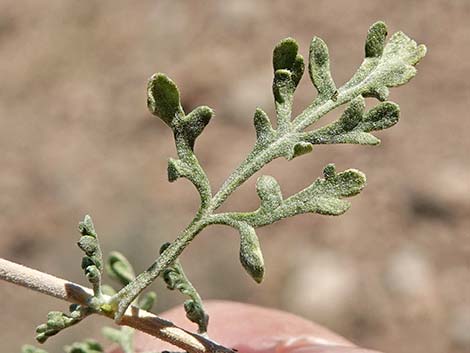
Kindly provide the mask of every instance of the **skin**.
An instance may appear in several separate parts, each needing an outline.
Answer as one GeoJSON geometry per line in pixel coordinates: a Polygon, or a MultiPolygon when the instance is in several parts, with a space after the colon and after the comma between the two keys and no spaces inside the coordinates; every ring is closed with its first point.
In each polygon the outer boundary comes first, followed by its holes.
{"type": "MultiPolygon", "coordinates": [[[[209,334],[210,338],[228,347],[236,349],[241,353],[380,353],[380,352],[364,349],[356,346],[352,343],[336,334],[312,322],[297,316],[284,312],[241,303],[224,301],[208,301],[204,303],[206,311],[210,314],[209,334]]],[[[136,353],[153,352],[160,352],[164,350],[176,351],[175,347],[140,332],[135,336],[136,353]]],[[[160,316],[171,321],[177,325],[186,329],[194,330],[194,325],[186,319],[182,305],[160,314],[160,316]]],[[[115,348],[108,351],[110,353],[123,353],[115,348]]]]}

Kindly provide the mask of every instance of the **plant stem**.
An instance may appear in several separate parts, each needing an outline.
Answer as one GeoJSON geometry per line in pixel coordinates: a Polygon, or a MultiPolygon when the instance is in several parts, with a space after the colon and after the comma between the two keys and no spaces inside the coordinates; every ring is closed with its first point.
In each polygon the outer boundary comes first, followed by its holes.
{"type": "Polygon", "coordinates": [[[115,320],[119,323],[123,316],[127,308],[137,296],[159,276],[161,272],[173,263],[190,243],[198,233],[202,231],[208,224],[204,217],[200,220],[198,215],[190,224],[165,250],[148,269],[137,276],[136,279],[131,282],[123,288],[116,294],[112,297],[112,302],[118,306],[115,320]]]}
{"type": "MultiPolygon", "coordinates": [[[[233,353],[233,351],[218,344],[202,336],[185,330],[176,326],[170,322],[138,308],[132,305],[122,318],[120,324],[128,326],[151,335],[164,341],[172,344],[190,353],[233,353]]],[[[86,305],[93,296],[93,290],[79,285],[1,258],[0,259],[0,279],[7,281],[68,302],[86,305]]],[[[110,299],[110,297],[103,295],[106,299],[110,299]]],[[[102,313],[102,315],[110,317],[102,313]]]]}

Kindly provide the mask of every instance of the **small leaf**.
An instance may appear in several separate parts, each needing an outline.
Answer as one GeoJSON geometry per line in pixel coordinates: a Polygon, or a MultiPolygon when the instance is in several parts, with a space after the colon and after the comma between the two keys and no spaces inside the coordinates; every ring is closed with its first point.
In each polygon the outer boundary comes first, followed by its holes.
{"type": "Polygon", "coordinates": [[[379,100],[380,101],[384,101],[388,99],[389,93],[389,89],[385,86],[377,86],[379,87],[374,87],[372,88],[368,91],[364,93],[364,97],[373,97],[379,100]]]}
{"type": "MultiPolygon", "coordinates": [[[[208,316],[204,311],[201,298],[192,284],[186,276],[178,259],[176,259],[173,264],[167,267],[163,272],[163,277],[168,289],[172,290],[176,289],[191,299],[185,301],[184,305],[187,316],[188,319],[198,325],[198,333],[202,334],[206,332],[207,328],[208,316]]],[[[160,255],[170,246],[170,243],[164,243],[160,248],[160,255]]]]}
{"type": "Polygon", "coordinates": [[[295,87],[297,87],[303,75],[305,68],[304,59],[302,55],[298,54],[291,69],[293,82],[294,82],[295,87]]]}
{"type": "Polygon", "coordinates": [[[256,190],[258,195],[261,200],[261,207],[265,209],[270,210],[274,209],[280,205],[282,201],[282,195],[280,187],[278,183],[274,177],[264,175],[264,176],[259,177],[256,183],[256,190]]]}
{"type": "Polygon", "coordinates": [[[193,149],[196,138],[200,135],[211,119],[214,115],[214,111],[210,107],[206,106],[200,106],[195,109],[190,113],[182,119],[181,125],[182,131],[191,149],[193,149]]]}
{"type": "Polygon", "coordinates": [[[351,169],[337,174],[332,163],[324,169],[325,179],[317,179],[312,185],[291,197],[285,201],[287,207],[298,213],[312,212],[329,215],[338,215],[344,213],[350,206],[349,202],[342,200],[342,198],[352,196],[358,194],[363,188],[366,182],[365,175],[359,171],[351,169]]]}
{"type": "Polygon", "coordinates": [[[392,102],[382,102],[368,112],[364,114],[365,105],[363,97],[359,96],[358,98],[354,99],[345,111],[339,120],[321,128],[310,132],[304,133],[301,138],[313,144],[338,144],[345,143],[369,145],[376,145],[381,141],[369,132],[385,129],[395,125],[399,119],[399,109],[398,105],[392,102]]]}
{"type": "Polygon", "coordinates": [[[198,332],[203,333],[207,332],[207,329],[209,320],[209,316],[204,310],[200,301],[196,301],[192,299],[184,301],[184,308],[186,313],[186,317],[192,322],[198,324],[198,332]]]}
{"type": "Polygon", "coordinates": [[[116,251],[112,251],[109,255],[106,262],[105,267],[107,274],[112,278],[118,281],[123,285],[126,285],[135,279],[135,273],[131,265],[124,255],[116,251]]]}
{"type": "Polygon", "coordinates": [[[331,76],[330,69],[328,48],[323,40],[317,37],[314,37],[311,42],[309,54],[309,72],[311,80],[317,90],[320,97],[327,99],[334,99],[337,93],[336,86],[331,76]]]}
{"type": "Polygon", "coordinates": [[[87,310],[82,310],[81,306],[77,305],[73,305],[69,308],[73,310],[69,315],[58,311],[53,311],[48,313],[46,323],[39,325],[36,329],[36,340],[41,343],[44,343],[48,338],[57,334],[64,329],[74,325],[81,321],[87,314],[87,310]]]}
{"type": "Polygon", "coordinates": [[[313,149],[313,145],[311,143],[303,141],[298,142],[294,141],[294,142],[289,144],[285,151],[284,156],[289,161],[293,159],[302,155],[310,153],[313,149]]]}
{"type": "Polygon", "coordinates": [[[336,175],[336,169],[334,164],[332,163],[330,163],[324,168],[323,173],[325,179],[328,180],[334,178],[336,175]]]}
{"type": "Polygon", "coordinates": [[[293,67],[297,57],[298,49],[298,45],[296,41],[292,38],[285,38],[277,44],[273,52],[273,64],[274,72],[281,69],[285,69],[289,70],[293,67]]]}
{"type": "Polygon", "coordinates": [[[175,117],[185,115],[181,106],[179,90],[174,82],[162,73],[156,73],[149,79],[147,92],[148,94],[147,104],[149,109],[152,114],[157,116],[163,120],[168,126],[172,127],[172,122],[175,117]]]}
{"type": "Polygon", "coordinates": [[[150,311],[154,305],[156,301],[157,297],[157,295],[155,292],[151,291],[149,292],[144,294],[138,303],[138,307],[146,311],[150,311]]]}
{"type": "Polygon", "coordinates": [[[244,222],[240,222],[238,226],[240,233],[240,259],[241,263],[247,272],[257,283],[261,283],[263,279],[264,275],[264,262],[258,238],[253,227],[244,222]]]}
{"type": "Polygon", "coordinates": [[[181,177],[186,177],[190,176],[192,171],[190,167],[185,163],[180,160],[176,160],[172,158],[170,158],[168,162],[167,172],[168,174],[168,179],[170,182],[174,182],[176,180],[181,177]]]}
{"type": "Polygon", "coordinates": [[[254,115],[254,124],[256,132],[257,140],[259,143],[264,144],[271,140],[274,134],[274,131],[268,116],[261,108],[257,108],[254,115]]]}
{"type": "Polygon", "coordinates": [[[410,38],[402,32],[395,33],[385,45],[386,27],[383,22],[376,22],[369,30],[365,45],[366,57],[362,64],[350,81],[341,88],[342,92],[354,87],[364,86],[362,95],[375,97],[383,101],[387,99],[388,95],[388,88],[401,85],[409,81],[416,73],[415,65],[426,55],[426,47],[423,45],[417,45],[415,41],[410,38]]]}
{"type": "Polygon", "coordinates": [[[275,71],[273,83],[273,92],[276,102],[281,104],[290,101],[290,100],[295,88],[294,83],[292,79],[292,73],[288,70],[282,69],[278,69],[280,70],[275,71]]]}
{"type": "Polygon", "coordinates": [[[310,153],[313,149],[313,145],[311,143],[305,142],[299,142],[294,145],[293,153],[291,158],[289,159],[292,159],[302,155],[310,153]]]}
{"type": "Polygon", "coordinates": [[[353,100],[344,112],[339,120],[339,123],[342,129],[346,131],[350,131],[357,127],[362,120],[365,110],[365,102],[362,96],[359,96],[353,100]]]}
{"type": "Polygon", "coordinates": [[[388,128],[394,125],[398,122],[400,110],[398,105],[392,102],[384,102],[379,104],[373,108],[365,115],[363,123],[363,130],[367,132],[380,130],[388,128]]]}
{"type": "Polygon", "coordinates": [[[279,43],[275,48],[273,54],[273,65],[275,76],[273,84],[273,90],[277,102],[283,102],[287,100],[286,97],[280,98],[282,95],[287,96],[292,95],[302,76],[305,68],[304,59],[298,52],[298,44],[293,38],[286,38],[279,43]]]}
{"type": "Polygon", "coordinates": [[[382,55],[384,47],[387,34],[387,27],[385,23],[380,20],[372,25],[369,29],[366,40],[365,49],[365,57],[379,57],[382,55]]]}
{"type": "Polygon", "coordinates": [[[89,236],[87,235],[82,235],[77,243],[77,244],[82,251],[88,256],[92,256],[97,252],[99,248],[98,246],[98,242],[96,237],[89,236]]]}
{"type": "Polygon", "coordinates": [[[87,215],[85,215],[84,220],[80,222],[79,223],[79,231],[82,235],[86,235],[91,236],[96,238],[96,233],[93,222],[91,216],[87,215]]]}

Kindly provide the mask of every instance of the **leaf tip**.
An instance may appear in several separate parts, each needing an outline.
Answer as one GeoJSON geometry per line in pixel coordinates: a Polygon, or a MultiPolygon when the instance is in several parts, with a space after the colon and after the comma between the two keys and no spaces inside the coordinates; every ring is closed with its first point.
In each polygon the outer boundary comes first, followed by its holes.
{"type": "Polygon", "coordinates": [[[378,21],[369,28],[366,40],[365,49],[365,57],[378,57],[382,55],[384,47],[387,34],[387,28],[386,24],[382,21],[378,21]]]}

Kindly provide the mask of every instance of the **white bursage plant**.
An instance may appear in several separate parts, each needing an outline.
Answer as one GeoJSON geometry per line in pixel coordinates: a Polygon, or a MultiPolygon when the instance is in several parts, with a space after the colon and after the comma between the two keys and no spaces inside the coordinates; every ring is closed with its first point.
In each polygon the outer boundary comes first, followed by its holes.
{"type": "MultiPolygon", "coordinates": [[[[37,328],[37,340],[43,342],[49,337],[95,313],[113,318],[117,323],[142,330],[191,352],[231,352],[231,350],[209,340],[206,333],[209,318],[203,307],[200,297],[184,273],[178,258],[184,250],[205,227],[215,224],[231,226],[240,232],[240,262],[249,275],[259,284],[263,279],[265,270],[262,252],[255,229],[298,214],[311,213],[326,215],[342,215],[351,205],[345,198],[358,194],[366,185],[366,176],[361,172],[352,168],[338,173],[332,163],[323,169],[323,176],[301,191],[288,197],[283,195],[279,184],[274,177],[264,175],[258,178],[256,188],[260,201],[259,209],[251,212],[216,212],[225,200],[241,185],[264,166],[276,158],[283,157],[289,160],[308,153],[318,144],[351,144],[376,145],[381,141],[371,133],[396,125],[399,119],[399,106],[395,103],[388,101],[389,89],[406,83],[416,74],[416,65],[426,54],[426,47],[415,42],[402,32],[396,32],[386,43],[387,27],[382,21],[370,26],[365,43],[365,59],[357,71],[348,82],[338,88],[330,73],[328,48],[322,39],[314,37],[310,45],[308,65],[309,77],[318,93],[314,101],[295,117],[291,117],[294,94],[305,69],[304,59],[298,52],[298,43],[290,37],[276,44],[273,54],[274,77],[272,86],[275,104],[276,129],[267,114],[259,107],[254,114],[254,124],[257,138],[254,147],[245,159],[230,175],[218,191],[214,193],[204,170],[195,155],[194,148],[196,140],[214,116],[213,109],[203,105],[186,114],[180,102],[180,93],[175,83],[164,74],[156,73],[148,80],[148,109],[173,130],[178,159],[170,158],[168,164],[168,180],[172,182],[184,177],[194,185],[200,196],[200,206],[193,220],[173,241],[162,246],[158,257],[147,270],[135,276],[131,265],[123,255],[113,251],[104,264],[97,236],[91,219],[88,215],[80,225],[81,237],[78,244],[85,254],[81,265],[93,289],[92,293],[70,282],[68,291],[61,292],[59,287],[64,284],[54,277],[46,279],[18,265],[1,260],[1,278],[77,303],[70,307],[70,314],[50,312],[46,323],[37,328]],[[183,304],[189,319],[198,325],[198,333],[191,333],[178,328],[144,311],[150,310],[157,296],[152,292],[142,296],[142,292],[159,276],[163,278],[170,290],[176,289],[190,298],[183,304]],[[327,125],[306,130],[331,111],[346,104],[346,109],[337,120],[327,125]],[[123,286],[118,292],[102,283],[103,269],[123,286]],[[381,102],[366,112],[365,100],[369,96],[381,102]],[[35,280],[51,281],[49,289],[33,284],[35,280]]],[[[121,346],[125,353],[134,353],[132,339],[134,329],[125,326],[120,330],[105,328],[104,335],[121,346]]],[[[67,352],[78,353],[103,352],[97,342],[85,341],[65,348],[67,352]]],[[[40,353],[45,352],[30,346],[24,346],[24,353],[40,353]]]]}

